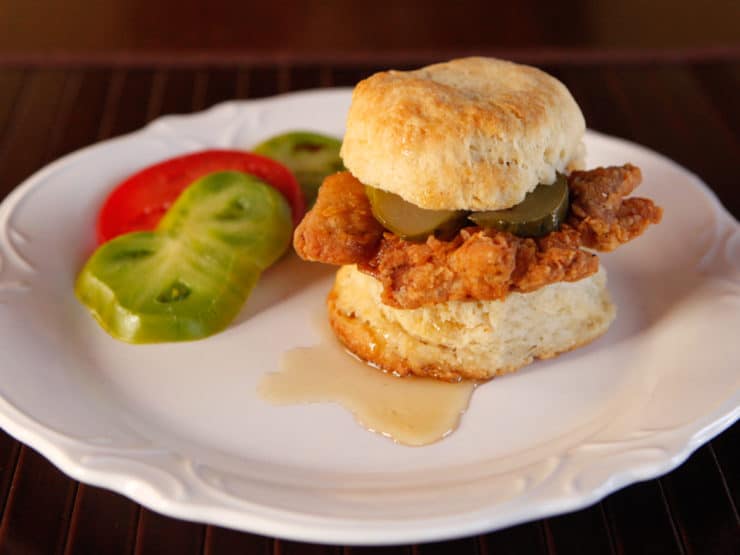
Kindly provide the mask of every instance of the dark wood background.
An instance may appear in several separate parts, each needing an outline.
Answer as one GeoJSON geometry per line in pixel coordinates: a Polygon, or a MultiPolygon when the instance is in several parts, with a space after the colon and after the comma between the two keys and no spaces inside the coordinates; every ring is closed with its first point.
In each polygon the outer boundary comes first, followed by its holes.
{"type": "Polygon", "coordinates": [[[740,6],[736,0],[707,0],[700,2],[681,0],[619,0],[563,0],[555,3],[538,0],[505,1],[377,0],[373,2],[351,2],[344,0],[293,1],[203,0],[0,0],[0,51],[19,53],[73,52],[86,54],[126,50],[146,55],[155,49],[177,52],[237,52],[321,54],[442,50],[535,47],[666,49],[738,45],[740,6]]]}
{"type": "MultiPolygon", "coordinates": [[[[670,156],[705,179],[736,218],[740,213],[740,106],[740,2],[631,1],[511,2],[297,2],[94,0],[63,1],[0,0],[0,198],[49,161],[90,143],[137,129],[160,114],[196,111],[226,99],[259,97],[296,89],[349,85],[379,69],[412,67],[469,53],[496,55],[539,65],[565,81],[582,107],[590,127],[642,143],[670,156]]],[[[628,487],[589,508],[484,535],[436,544],[371,549],[308,545],[177,520],[158,515],[117,494],[70,480],[34,451],[0,431],[0,554],[150,554],[309,553],[474,553],[482,555],[505,553],[740,553],[740,520],[737,505],[740,488],[740,429],[737,425],[697,451],[687,462],[666,476],[628,487]]]]}

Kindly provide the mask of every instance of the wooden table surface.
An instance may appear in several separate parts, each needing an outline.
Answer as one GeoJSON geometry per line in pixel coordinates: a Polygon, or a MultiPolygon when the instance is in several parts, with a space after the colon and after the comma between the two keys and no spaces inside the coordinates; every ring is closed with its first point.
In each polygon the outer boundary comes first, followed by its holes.
{"type": "MultiPolygon", "coordinates": [[[[117,494],[70,480],[33,450],[0,431],[0,554],[107,554],[354,553],[597,553],[740,553],[740,521],[737,508],[740,492],[740,427],[736,425],[695,452],[683,465],[664,477],[627,487],[593,506],[574,513],[540,520],[484,535],[435,544],[381,548],[347,548],[296,543],[161,516],[117,494]]],[[[433,61],[420,55],[372,60],[372,55],[325,59],[263,59],[236,56],[176,58],[92,57],[10,57],[0,64],[0,199],[37,169],[58,157],[88,144],[137,129],[159,115],[200,110],[223,100],[266,96],[290,90],[349,85],[384,66],[407,67],[433,61]]],[[[644,144],[678,161],[705,180],[736,218],[740,213],[740,102],[740,52],[736,49],[641,56],[634,54],[575,54],[569,51],[509,52],[505,54],[543,67],[566,83],[582,107],[590,127],[644,144]]]]}

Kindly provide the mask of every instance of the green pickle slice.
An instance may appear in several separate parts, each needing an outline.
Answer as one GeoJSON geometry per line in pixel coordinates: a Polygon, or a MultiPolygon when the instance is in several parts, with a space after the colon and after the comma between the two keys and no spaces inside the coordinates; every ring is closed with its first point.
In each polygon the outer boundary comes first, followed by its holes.
{"type": "Polygon", "coordinates": [[[469,219],[481,227],[493,228],[524,237],[540,237],[558,229],[568,214],[568,188],[566,175],[558,174],[555,182],[550,185],[539,184],[532,192],[527,194],[522,202],[510,208],[501,210],[478,212],[469,215],[469,219]]]}
{"type": "Polygon", "coordinates": [[[290,245],[292,227],[290,207],[279,192],[250,175],[237,172],[217,172],[198,180],[182,193],[153,232],[139,232],[123,235],[102,245],[90,258],[78,276],[75,289],[76,295],[109,334],[126,342],[143,343],[200,339],[224,329],[238,313],[255,285],[261,272],[280,257],[290,245]]]}
{"type": "Polygon", "coordinates": [[[406,201],[398,195],[372,187],[366,186],[365,191],[370,202],[373,215],[386,228],[403,239],[415,241],[422,240],[432,233],[445,237],[454,234],[464,222],[467,212],[456,210],[434,210],[424,209],[406,201]]]}
{"type": "Polygon", "coordinates": [[[300,185],[306,199],[307,206],[311,206],[315,201],[319,187],[326,176],[345,169],[339,154],[341,141],[335,138],[311,132],[301,131],[295,131],[278,135],[261,143],[254,148],[253,152],[269,157],[282,163],[292,171],[300,185]]]}

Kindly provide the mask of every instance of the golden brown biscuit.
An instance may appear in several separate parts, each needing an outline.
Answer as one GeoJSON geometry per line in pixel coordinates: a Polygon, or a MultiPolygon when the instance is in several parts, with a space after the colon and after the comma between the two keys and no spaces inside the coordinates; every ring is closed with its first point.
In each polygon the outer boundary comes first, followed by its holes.
{"type": "Polygon", "coordinates": [[[475,57],[455,60],[409,72],[389,71],[378,73],[359,83],[354,90],[341,152],[346,167],[364,184],[392,192],[423,208],[481,210],[506,208],[517,204],[540,183],[553,183],[556,174],[581,165],[583,156],[582,137],[586,127],[583,115],[567,88],[555,78],[535,68],[495,59],[475,57]]]}
{"type": "Polygon", "coordinates": [[[453,301],[416,309],[399,309],[387,306],[380,301],[381,285],[372,277],[358,271],[355,266],[343,266],[337,274],[334,286],[327,300],[330,324],[340,341],[359,357],[388,371],[401,375],[413,374],[452,380],[463,378],[482,380],[513,371],[537,359],[549,358],[588,343],[603,334],[615,317],[615,308],[606,289],[606,272],[602,267],[598,273],[576,282],[552,284],[530,293],[514,293],[500,301],[453,301]]]}

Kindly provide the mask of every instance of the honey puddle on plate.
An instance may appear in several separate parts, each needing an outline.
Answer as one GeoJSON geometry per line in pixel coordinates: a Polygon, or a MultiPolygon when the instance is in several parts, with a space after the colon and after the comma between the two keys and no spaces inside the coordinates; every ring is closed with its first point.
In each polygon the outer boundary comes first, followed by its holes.
{"type": "Polygon", "coordinates": [[[414,446],[426,445],[442,439],[456,428],[477,384],[469,381],[454,383],[415,377],[400,378],[383,372],[366,364],[347,353],[324,324],[327,331],[319,345],[305,348],[295,348],[283,354],[280,372],[267,374],[260,383],[258,393],[262,398],[275,405],[329,402],[339,403],[351,412],[359,423],[367,429],[389,437],[399,443],[414,446]]]}

